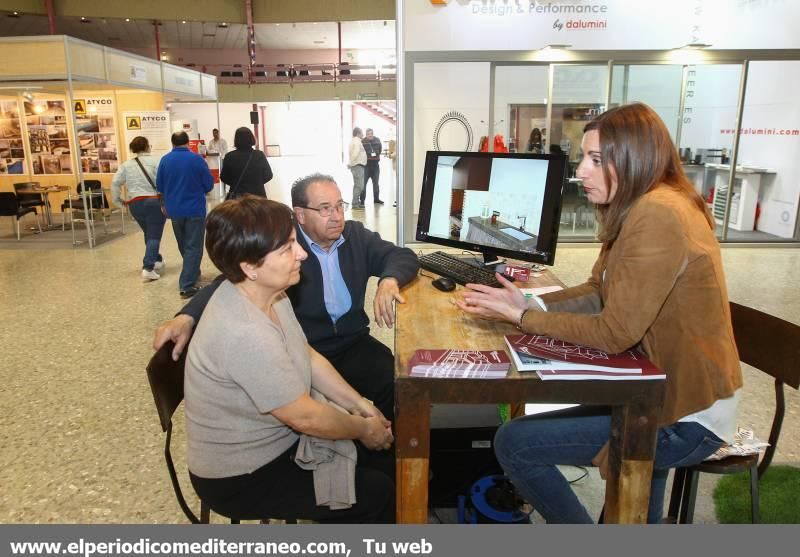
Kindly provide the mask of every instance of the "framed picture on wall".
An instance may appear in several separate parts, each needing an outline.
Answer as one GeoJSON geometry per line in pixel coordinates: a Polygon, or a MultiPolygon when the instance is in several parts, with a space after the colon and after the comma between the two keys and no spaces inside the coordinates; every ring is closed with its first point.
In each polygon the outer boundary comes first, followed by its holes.
{"type": "Polygon", "coordinates": [[[83,172],[92,172],[107,173],[114,172],[109,164],[101,164],[101,160],[110,161],[116,161],[118,157],[117,137],[115,131],[115,124],[113,98],[107,97],[94,97],[76,100],[81,101],[86,110],[85,114],[76,114],[77,132],[81,158],[89,161],[88,166],[90,170],[86,169],[86,164],[82,162],[83,172]]]}
{"type": "Polygon", "coordinates": [[[18,100],[0,100],[0,174],[23,174],[25,165],[25,155],[22,136],[18,100]]]}
{"type": "Polygon", "coordinates": [[[25,101],[24,106],[26,121],[28,125],[28,135],[30,148],[32,155],[32,169],[34,175],[53,174],[72,174],[72,164],[62,165],[61,158],[70,154],[69,138],[66,120],[65,100],[57,100],[37,101],[25,101]]]}

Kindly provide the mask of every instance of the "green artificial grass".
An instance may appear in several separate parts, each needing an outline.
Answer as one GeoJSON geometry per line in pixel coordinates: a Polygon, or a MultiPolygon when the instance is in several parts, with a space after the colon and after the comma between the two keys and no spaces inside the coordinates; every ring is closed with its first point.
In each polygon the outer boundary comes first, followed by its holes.
{"type": "MultiPolygon", "coordinates": [[[[759,498],[760,522],[767,524],[800,524],[800,468],[782,465],[770,466],[759,482],[759,498]]],[[[714,489],[713,496],[718,522],[724,524],[742,524],[751,522],[749,476],[748,472],[722,477],[714,489]]]]}

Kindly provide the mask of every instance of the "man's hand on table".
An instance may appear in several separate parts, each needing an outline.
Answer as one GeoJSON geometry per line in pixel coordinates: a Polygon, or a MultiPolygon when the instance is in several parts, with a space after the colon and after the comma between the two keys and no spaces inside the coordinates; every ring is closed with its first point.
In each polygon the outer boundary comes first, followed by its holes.
{"type": "Polygon", "coordinates": [[[393,327],[395,320],[395,312],[393,302],[405,303],[405,299],[400,293],[399,285],[396,279],[392,277],[388,277],[380,280],[374,300],[373,305],[375,322],[380,327],[393,327]]]}
{"type": "Polygon", "coordinates": [[[194,319],[188,315],[182,314],[161,324],[156,330],[153,343],[153,349],[158,350],[168,341],[173,341],[175,346],[172,352],[173,361],[177,361],[182,353],[191,337],[194,326],[194,319]]]}

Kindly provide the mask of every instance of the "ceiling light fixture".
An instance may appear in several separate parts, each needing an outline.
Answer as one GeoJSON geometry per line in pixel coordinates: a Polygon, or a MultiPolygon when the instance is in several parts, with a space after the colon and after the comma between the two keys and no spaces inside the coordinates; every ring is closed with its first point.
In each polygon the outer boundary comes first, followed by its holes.
{"type": "Polygon", "coordinates": [[[26,91],[26,92],[22,94],[22,97],[29,102],[33,102],[34,100],[34,96],[30,91],[26,91]]]}
{"type": "Polygon", "coordinates": [[[697,43],[689,43],[679,48],[685,49],[694,50],[710,48],[712,46],[711,44],[703,43],[695,42],[697,43]]]}
{"type": "Polygon", "coordinates": [[[540,50],[542,50],[566,49],[570,48],[573,46],[570,44],[548,44],[540,50]]]}
{"type": "Polygon", "coordinates": [[[182,20],[181,22],[182,24],[186,24],[187,22],[186,20],[182,20]]]}
{"type": "Polygon", "coordinates": [[[129,22],[132,20],[129,18],[125,18],[125,22],[129,22]]]}

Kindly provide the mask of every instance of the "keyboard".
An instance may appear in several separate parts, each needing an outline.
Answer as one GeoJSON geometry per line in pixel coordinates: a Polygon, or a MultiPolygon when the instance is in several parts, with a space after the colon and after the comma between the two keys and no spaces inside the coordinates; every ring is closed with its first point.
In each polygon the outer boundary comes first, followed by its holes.
{"type": "Polygon", "coordinates": [[[475,266],[456,257],[440,251],[419,256],[419,261],[422,268],[450,278],[462,285],[469,283],[474,283],[487,285],[493,287],[503,287],[497,280],[494,272],[485,268],[475,266]]]}

